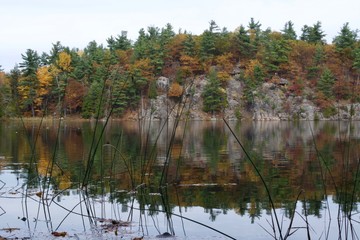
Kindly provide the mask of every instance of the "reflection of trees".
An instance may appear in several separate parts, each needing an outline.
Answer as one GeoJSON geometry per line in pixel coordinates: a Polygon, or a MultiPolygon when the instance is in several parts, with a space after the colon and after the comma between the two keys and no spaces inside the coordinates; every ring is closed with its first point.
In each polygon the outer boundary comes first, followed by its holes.
{"type": "Polygon", "coordinates": [[[208,158],[210,161],[210,167],[213,169],[214,173],[217,169],[217,165],[220,160],[220,156],[221,152],[226,145],[226,136],[224,136],[224,134],[223,129],[218,127],[212,126],[213,127],[204,129],[203,134],[203,147],[205,152],[208,156],[208,158]]]}
{"type": "MultiPolygon", "coordinates": [[[[356,180],[357,158],[360,148],[358,141],[360,132],[358,124],[350,126],[343,123],[338,127],[337,123],[328,122],[310,123],[305,122],[295,124],[274,122],[242,123],[234,128],[267,182],[276,206],[284,209],[286,216],[291,216],[293,205],[301,189],[305,190],[301,197],[303,206],[308,213],[319,217],[324,207],[323,195],[333,193],[335,202],[342,204],[341,209],[355,209],[356,206],[345,205],[352,201],[359,202],[359,183],[353,193],[353,187],[356,180]],[[319,153],[323,159],[319,161],[319,153]],[[337,193],[334,184],[338,186],[337,193]]],[[[181,123],[175,137],[170,157],[174,160],[169,164],[168,183],[177,183],[176,190],[169,185],[168,200],[171,206],[179,205],[184,207],[203,206],[215,220],[218,208],[223,212],[233,208],[241,215],[248,215],[254,220],[261,214],[261,210],[269,210],[266,193],[256,174],[235,143],[233,138],[221,122],[194,122],[187,125],[181,123]],[[181,136],[185,128],[185,137],[181,136]]],[[[92,178],[94,184],[91,194],[102,194],[110,191],[111,200],[125,204],[134,199],[130,195],[115,193],[116,190],[131,190],[133,186],[145,182],[149,184],[137,198],[141,205],[150,207],[151,212],[155,214],[161,205],[157,196],[149,197],[150,190],[156,193],[157,189],[147,189],[159,182],[163,165],[162,159],[166,154],[170,131],[164,131],[155,143],[161,124],[154,124],[140,130],[146,134],[141,136],[138,123],[119,123],[113,122],[101,141],[101,146],[95,156],[92,178]],[[119,151],[131,166],[132,180],[119,151]],[[143,167],[149,162],[152,162],[144,175],[143,167]],[[145,181],[144,176],[150,181],[145,181]]],[[[87,157],[93,136],[99,136],[88,122],[74,124],[68,123],[61,125],[60,135],[56,124],[45,124],[40,130],[35,149],[36,156],[34,160],[38,161],[38,172],[42,175],[46,174],[46,168],[52,160],[54,151],[57,164],[54,168],[52,183],[61,188],[70,186],[69,178],[72,183],[79,182],[86,167],[84,161],[87,157]],[[60,138],[58,148],[54,149],[56,138],[60,138]]],[[[31,156],[31,146],[25,136],[30,136],[30,141],[35,142],[38,125],[26,125],[26,130],[21,126],[14,124],[11,131],[4,130],[4,125],[0,126],[0,137],[9,141],[0,141],[0,152],[13,157],[12,162],[29,163],[31,156]]],[[[35,169],[29,168],[28,176],[31,180],[37,177],[35,169]]],[[[37,185],[36,181],[28,184],[37,185]]]]}
{"type": "Polygon", "coordinates": [[[316,217],[321,218],[321,210],[322,210],[324,206],[322,201],[321,200],[317,200],[314,199],[310,200],[302,201],[302,206],[303,212],[301,213],[305,215],[305,208],[306,210],[306,214],[311,215],[318,216],[316,217]]]}

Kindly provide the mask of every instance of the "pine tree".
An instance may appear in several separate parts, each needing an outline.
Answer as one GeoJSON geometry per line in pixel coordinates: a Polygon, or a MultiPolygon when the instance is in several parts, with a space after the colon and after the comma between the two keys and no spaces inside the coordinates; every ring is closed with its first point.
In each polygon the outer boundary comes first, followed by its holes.
{"type": "Polygon", "coordinates": [[[281,34],[276,32],[273,32],[266,36],[266,41],[264,41],[264,44],[263,63],[268,73],[276,73],[280,71],[281,69],[281,65],[288,63],[288,54],[290,51],[290,47],[288,41],[285,40],[281,34]]]}
{"type": "Polygon", "coordinates": [[[209,74],[209,80],[207,84],[204,88],[203,95],[202,93],[203,101],[203,110],[206,112],[210,112],[213,114],[222,110],[227,106],[226,91],[221,87],[221,83],[217,77],[217,74],[215,70],[211,70],[209,74]]]}
{"type": "Polygon", "coordinates": [[[204,61],[210,59],[215,56],[216,52],[216,41],[219,34],[217,31],[219,28],[215,22],[215,21],[212,20],[210,23],[209,29],[204,31],[204,34],[203,32],[200,44],[200,51],[201,59],[204,61]]]}
{"type": "Polygon", "coordinates": [[[327,68],[326,68],[320,78],[317,84],[318,89],[328,98],[333,98],[334,96],[333,90],[335,81],[335,79],[331,71],[327,68]]]}
{"type": "Polygon", "coordinates": [[[333,41],[333,44],[335,44],[337,52],[343,52],[347,50],[347,49],[351,49],[354,48],[357,38],[357,33],[356,31],[352,31],[349,26],[349,24],[348,22],[344,24],[340,31],[339,35],[336,36],[333,41]]]}
{"type": "Polygon", "coordinates": [[[353,61],[354,57],[354,51],[353,51],[356,46],[357,40],[357,33],[356,31],[352,31],[349,26],[349,23],[346,23],[341,29],[340,33],[334,38],[333,43],[334,44],[335,44],[336,51],[340,58],[343,64],[343,67],[347,68],[351,68],[351,62],[353,61]]]}
{"type": "Polygon", "coordinates": [[[321,44],[317,44],[316,47],[314,56],[312,61],[312,65],[309,67],[308,68],[308,73],[307,75],[309,79],[315,79],[319,77],[319,73],[325,60],[326,56],[325,57],[324,46],[321,44]]]}
{"type": "Polygon", "coordinates": [[[110,51],[121,50],[129,50],[132,46],[131,40],[128,39],[126,34],[124,33],[121,35],[119,35],[116,37],[115,38],[112,36],[106,40],[108,44],[108,49],[109,47],[110,51]]]}
{"type": "Polygon", "coordinates": [[[302,34],[300,38],[301,40],[314,44],[325,44],[324,36],[325,38],[326,34],[322,31],[321,27],[321,23],[319,20],[317,23],[312,26],[304,25],[304,27],[302,29],[302,34]]]}
{"type": "Polygon", "coordinates": [[[40,64],[40,58],[37,52],[33,50],[28,49],[25,54],[26,55],[22,54],[23,62],[19,64],[22,71],[22,77],[18,87],[21,98],[22,107],[26,110],[30,108],[33,118],[35,115],[35,104],[36,94],[38,86],[38,80],[36,74],[38,68],[40,64]]]}
{"type": "Polygon", "coordinates": [[[283,33],[284,38],[287,40],[295,40],[297,39],[297,35],[294,29],[294,23],[293,25],[292,21],[288,21],[285,25],[283,30],[281,30],[283,33]]]}
{"type": "Polygon", "coordinates": [[[196,46],[194,38],[192,34],[187,34],[184,42],[183,43],[184,49],[183,51],[185,55],[193,57],[196,55],[196,46]]]}
{"type": "Polygon", "coordinates": [[[104,88],[103,84],[97,81],[94,81],[91,85],[89,91],[85,96],[82,108],[82,117],[85,118],[89,118],[93,117],[97,119],[103,117],[104,108],[103,93],[104,88]]]}
{"type": "Polygon", "coordinates": [[[21,71],[20,71],[18,66],[16,65],[10,72],[9,77],[9,81],[11,92],[12,100],[15,105],[17,103],[19,99],[19,95],[18,88],[21,75],[21,71]]]}

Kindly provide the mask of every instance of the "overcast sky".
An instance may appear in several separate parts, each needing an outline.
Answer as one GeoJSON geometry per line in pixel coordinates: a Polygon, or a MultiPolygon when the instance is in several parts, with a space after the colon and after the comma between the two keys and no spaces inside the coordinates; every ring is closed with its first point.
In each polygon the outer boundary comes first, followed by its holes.
{"type": "Polygon", "coordinates": [[[40,56],[42,52],[49,52],[53,43],[60,41],[61,45],[83,49],[92,39],[106,47],[106,38],[120,34],[122,30],[126,30],[130,39],[135,41],[141,28],[147,29],[148,25],[162,28],[169,22],[177,33],[180,28],[197,35],[209,27],[210,20],[214,20],[221,28],[225,27],[230,31],[241,25],[247,26],[251,17],[262,24],[261,29],[270,28],[275,31],[280,31],[286,22],[290,20],[294,23],[298,36],[305,24],[312,25],[321,20],[328,44],[337,35],[344,23],[349,22],[351,30],[360,29],[360,0],[354,0],[220,0],[84,0],[0,0],[0,64],[5,71],[9,71],[18,63],[22,62],[21,55],[29,48],[37,51],[40,56]]]}

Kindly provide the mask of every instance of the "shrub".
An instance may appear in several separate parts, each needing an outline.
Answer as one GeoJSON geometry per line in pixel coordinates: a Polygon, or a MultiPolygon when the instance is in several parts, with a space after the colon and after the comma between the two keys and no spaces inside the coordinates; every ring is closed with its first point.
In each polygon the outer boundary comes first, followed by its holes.
{"type": "Polygon", "coordinates": [[[179,83],[175,82],[171,84],[168,94],[169,97],[180,97],[183,93],[183,88],[179,83]]]}
{"type": "Polygon", "coordinates": [[[323,109],[323,114],[325,118],[328,118],[337,114],[337,110],[334,106],[330,106],[323,109]]]}

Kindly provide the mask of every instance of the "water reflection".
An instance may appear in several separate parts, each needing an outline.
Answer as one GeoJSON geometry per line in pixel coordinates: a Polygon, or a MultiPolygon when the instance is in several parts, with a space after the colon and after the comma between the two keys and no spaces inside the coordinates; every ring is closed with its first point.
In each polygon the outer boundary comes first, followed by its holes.
{"type": "MultiPolygon", "coordinates": [[[[131,211],[131,206],[141,209],[143,214],[158,215],[162,211],[186,216],[191,209],[200,207],[208,217],[205,223],[216,226],[234,236],[242,237],[235,230],[221,224],[225,216],[237,216],[239,221],[250,218],[249,224],[262,220],[272,211],[266,191],[256,172],[242,151],[235,138],[222,121],[210,121],[180,122],[174,133],[174,123],[158,122],[122,122],[112,121],[103,129],[105,123],[56,121],[34,122],[23,122],[12,121],[0,123],[0,152],[1,162],[0,175],[9,174],[23,181],[27,188],[34,189],[49,187],[58,193],[56,201],[60,202],[66,196],[76,196],[86,181],[90,195],[102,201],[108,200],[112,203],[121,203],[121,212],[131,211]],[[91,171],[88,164],[92,164],[91,171]]],[[[303,216],[313,216],[320,219],[330,215],[330,204],[336,203],[340,210],[346,215],[356,212],[359,198],[358,170],[360,127],[360,122],[235,122],[230,125],[258,168],[270,190],[275,206],[289,219],[294,213],[294,206],[297,201],[298,213],[303,216]]],[[[170,215],[166,215],[168,230],[173,234],[175,228],[170,215]]],[[[253,232],[253,238],[257,233],[258,229],[253,232]]],[[[0,179],[9,185],[6,179],[0,179]]],[[[264,231],[263,236],[270,236],[264,231]]],[[[180,222],[178,228],[184,224],[180,222]]]]}

